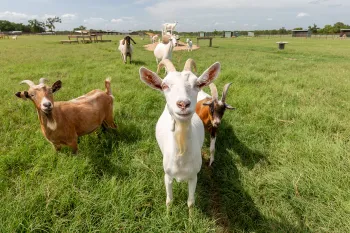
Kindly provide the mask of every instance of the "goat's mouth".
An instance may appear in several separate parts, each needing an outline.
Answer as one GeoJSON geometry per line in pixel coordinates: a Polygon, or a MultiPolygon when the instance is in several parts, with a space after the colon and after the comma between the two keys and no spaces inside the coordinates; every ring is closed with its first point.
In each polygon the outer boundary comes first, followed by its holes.
{"type": "Polygon", "coordinates": [[[177,116],[181,119],[186,119],[192,116],[193,113],[191,112],[179,112],[174,114],[176,114],[176,116],[177,116]]]}
{"type": "Polygon", "coordinates": [[[41,109],[41,111],[48,115],[51,114],[52,110],[52,108],[44,108],[46,109],[41,109]]]}

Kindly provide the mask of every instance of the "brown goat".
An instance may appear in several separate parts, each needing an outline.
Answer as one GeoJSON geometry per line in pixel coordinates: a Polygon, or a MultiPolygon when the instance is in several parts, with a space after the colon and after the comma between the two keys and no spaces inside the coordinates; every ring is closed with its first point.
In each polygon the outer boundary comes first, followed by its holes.
{"type": "Polygon", "coordinates": [[[29,91],[17,92],[16,96],[25,100],[28,99],[32,100],[36,108],[43,135],[52,143],[56,150],[60,150],[62,145],[66,145],[72,148],[73,153],[76,153],[78,148],[77,142],[79,136],[91,133],[103,124],[105,127],[116,128],[113,118],[113,98],[110,85],[110,80],[106,78],[105,83],[106,91],[94,90],[84,95],[69,101],[62,101],[54,102],[53,98],[53,94],[60,89],[62,84],[60,80],[57,81],[50,87],[44,84],[45,79],[41,78],[38,85],[35,85],[31,80],[25,80],[21,82],[29,85],[29,91]]]}
{"type": "Polygon", "coordinates": [[[203,123],[205,128],[210,134],[210,160],[209,165],[211,166],[214,160],[215,149],[215,145],[218,127],[219,127],[222,118],[226,109],[232,110],[236,109],[226,103],[226,97],[228,89],[231,83],[226,84],[223,91],[221,100],[218,100],[218,94],[216,86],[213,83],[209,85],[211,92],[212,97],[207,97],[197,102],[196,107],[196,112],[201,119],[203,123]]]}

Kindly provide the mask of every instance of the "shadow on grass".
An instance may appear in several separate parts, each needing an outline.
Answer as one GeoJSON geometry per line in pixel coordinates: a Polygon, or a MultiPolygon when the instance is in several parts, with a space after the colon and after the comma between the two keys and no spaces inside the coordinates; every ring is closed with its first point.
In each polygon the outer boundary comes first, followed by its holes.
{"type": "Polygon", "coordinates": [[[241,142],[239,140],[235,134],[232,127],[222,122],[218,136],[216,147],[215,160],[212,168],[208,167],[207,162],[204,162],[202,170],[199,175],[198,190],[199,197],[202,202],[199,203],[201,211],[216,220],[217,225],[220,229],[219,232],[295,232],[311,232],[300,220],[297,226],[288,223],[284,217],[279,217],[283,221],[278,221],[274,219],[270,219],[262,215],[251,197],[244,189],[240,181],[240,175],[233,158],[226,150],[233,150],[242,158],[242,164],[252,169],[256,163],[265,159],[265,155],[257,151],[253,151],[241,142]]]}
{"type": "Polygon", "coordinates": [[[148,64],[144,62],[139,60],[132,60],[132,64],[139,65],[145,65],[148,64]]]}
{"type": "Polygon", "coordinates": [[[123,154],[119,150],[119,144],[132,144],[141,139],[141,132],[137,125],[130,122],[126,124],[121,123],[117,124],[117,129],[106,129],[102,128],[97,131],[97,137],[89,138],[89,143],[91,146],[91,152],[86,153],[89,158],[93,168],[95,172],[98,176],[108,175],[109,176],[125,176],[128,174],[126,168],[119,161],[124,159],[122,158],[117,158],[123,154]]]}

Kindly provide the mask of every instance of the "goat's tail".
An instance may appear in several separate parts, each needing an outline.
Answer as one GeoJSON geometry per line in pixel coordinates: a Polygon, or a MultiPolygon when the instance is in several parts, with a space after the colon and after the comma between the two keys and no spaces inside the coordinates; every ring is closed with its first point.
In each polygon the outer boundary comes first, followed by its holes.
{"type": "Polygon", "coordinates": [[[112,96],[111,87],[111,79],[109,76],[105,81],[106,94],[112,96]]]}

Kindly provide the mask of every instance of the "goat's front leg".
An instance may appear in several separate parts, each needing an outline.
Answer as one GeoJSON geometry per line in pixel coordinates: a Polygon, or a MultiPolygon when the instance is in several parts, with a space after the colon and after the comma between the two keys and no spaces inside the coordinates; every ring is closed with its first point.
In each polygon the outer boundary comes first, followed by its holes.
{"type": "Polygon", "coordinates": [[[187,203],[189,208],[190,208],[194,205],[195,201],[195,196],[194,196],[196,188],[197,180],[197,175],[195,175],[192,179],[188,180],[188,198],[187,203]]]}
{"type": "Polygon", "coordinates": [[[56,151],[60,151],[61,149],[61,145],[59,145],[53,144],[56,151]]]}
{"type": "Polygon", "coordinates": [[[164,178],[166,190],[166,203],[167,209],[171,203],[171,202],[173,198],[172,186],[173,178],[171,177],[167,174],[165,174],[164,178]]]}
{"type": "Polygon", "coordinates": [[[211,166],[211,164],[212,164],[214,160],[215,148],[216,139],[216,135],[211,135],[210,142],[210,159],[209,166],[211,166]]]}
{"type": "Polygon", "coordinates": [[[75,154],[77,153],[78,147],[78,142],[77,144],[78,137],[77,137],[74,139],[69,143],[67,145],[72,148],[72,153],[75,154]]]}

